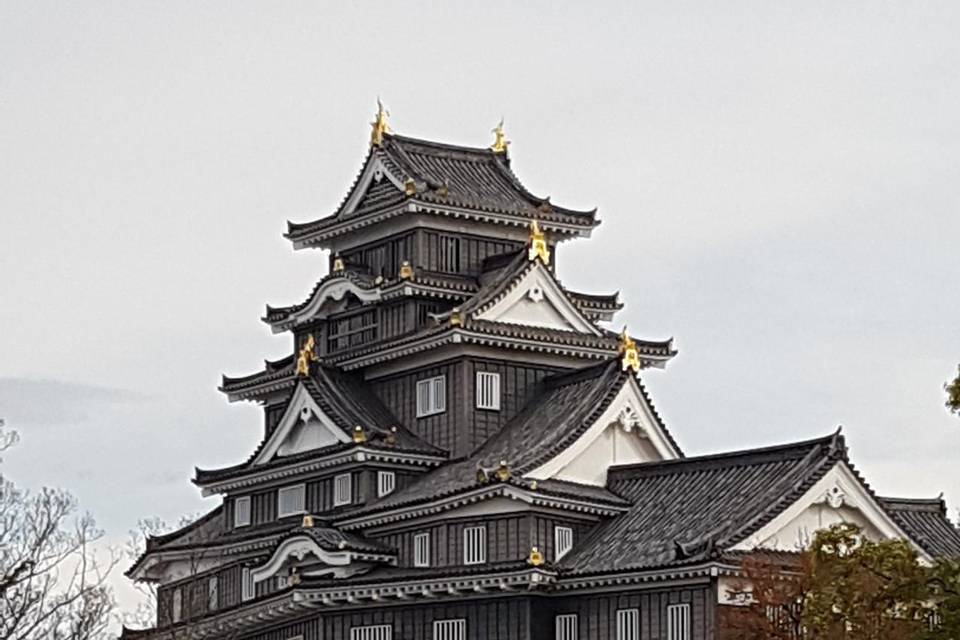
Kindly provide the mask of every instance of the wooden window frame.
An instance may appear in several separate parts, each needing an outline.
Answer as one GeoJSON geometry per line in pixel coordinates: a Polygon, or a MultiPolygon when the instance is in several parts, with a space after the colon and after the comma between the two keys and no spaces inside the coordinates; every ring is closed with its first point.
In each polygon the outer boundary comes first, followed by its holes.
{"type": "Polygon", "coordinates": [[[554,528],[554,561],[559,561],[568,553],[572,550],[574,542],[574,533],[572,527],[564,525],[556,525],[554,528]],[[561,540],[565,543],[561,547],[561,540]]]}
{"type": "Polygon", "coordinates": [[[691,635],[690,630],[691,606],[689,603],[680,603],[668,605],[666,609],[667,619],[667,640],[690,640],[691,635]]]}
{"type": "Polygon", "coordinates": [[[616,613],[616,640],[640,640],[640,610],[637,608],[627,608],[625,609],[618,609],[616,613]]]}
{"type": "Polygon", "coordinates": [[[350,505],[353,501],[353,490],[352,473],[348,472],[334,476],[333,483],[333,506],[336,507],[350,505]],[[346,496],[344,499],[342,491],[345,484],[345,490],[346,496]]]}
{"type": "Polygon", "coordinates": [[[251,496],[242,496],[233,498],[233,512],[234,528],[239,528],[249,526],[252,524],[252,501],[251,496]],[[241,504],[245,504],[246,519],[243,522],[238,516],[243,512],[239,506],[241,504]]]}
{"type": "Polygon", "coordinates": [[[430,567],[431,541],[431,534],[427,532],[418,533],[413,536],[413,567],[430,567]]]}
{"type": "Polygon", "coordinates": [[[463,528],[463,560],[465,565],[474,565],[485,564],[487,561],[487,529],[486,525],[474,525],[463,528]],[[471,539],[473,533],[476,535],[475,539],[471,539]]]}
{"type": "Polygon", "coordinates": [[[415,387],[416,418],[423,418],[444,413],[446,409],[446,375],[439,375],[426,378],[417,381],[415,387]]]}
{"type": "Polygon", "coordinates": [[[578,640],[578,614],[574,613],[568,614],[555,615],[555,640],[578,640]]]}
{"type": "Polygon", "coordinates": [[[499,372],[481,371],[477,371],[475,377],[475,404],[477,409],[485,410],[498,411],[501,409],[501,376],[499,372]]]}
{"type": "Polygon", "coordinates": [[[396,488],[396,474],[394,471],[384,470],[377,470],[377,496],[382,497],[391,494],[396,488]]]}
{"type": "Polygon", "coordinates": [[[279,519],[302,514],[306,512],[306,485],[302,483],[300,484],[281,487],[277,489],[277,518],[279,519]],[[283,496],[294,492],[299,490],[300,496],[299,505],[299,509],[283,511],[283,496]]]}

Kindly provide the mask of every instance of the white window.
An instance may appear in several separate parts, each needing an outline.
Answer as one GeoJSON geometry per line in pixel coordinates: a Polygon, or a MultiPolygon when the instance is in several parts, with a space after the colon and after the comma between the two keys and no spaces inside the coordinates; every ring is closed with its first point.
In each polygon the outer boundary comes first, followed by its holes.
{"type": "Polygon", "coordinates": [[[495,410],[500,410],[500,374],[492,372],[481,372],[476,373],[476,408],[480,409],[495,410]]]}
{"type": "Polygon", "coordinates": [[[275,587],[277,590],[281,590],[285,589],[288,585],[288,576],[284,575],[279,575],[274,577],[275,583],[275,587]]]}
{"type": "Polygon", "coordinates": [[[446,388],[444,375],[422,380],[418,381],[416,385],[417,416],[418,418],[445,412],[446,388]]]}
{"type": "Polygon", "coordinates": [[[249,568],[244,567],[242,570],[242,583],[241,600],[246,601],[255,598],[255,586],[251,572],[249,568]]]}
{"type": "Polygon", "coordinates": [[[238,497],[234,499],[234,526],[237,527],[247,526],[251,524],[251,499],[248,495],[243,497],[238,497]]]}
{"type": "Polygon", "coordinates": [[[667,607],[667,640],[689,640],[690,636],[690,604],[676,604],[667,607]]]}
{"type": "Polygon", "coordinates": [[[419,533],[414,535],[413,541],[414,551],[414,559],[413,563],[415,567],[426,567],[430,566],[430,533],[419,533]]]}
{"type": "Polygon", "coordinates": [[[394,491],[396,484],[396,477],[394,471],[378,471],[377,476],[377,495],[380,497],[390,494],[394,491]]]}
{"type": "Polygon", "coordinates": [[[279,488],[277,501],[278,507],[278,517],[284,517],[303,513],[305,509],[305,484],[288,487],[279,488]]]}
{"type": "Polygon", "coordinates": [[[212,611],[217,609],[219,604],[219,598],[218,593],[219,591],[218,576],[211,576],[208,580],[208,591],[207,598],[208,610],[212,611]]]}
{"type": "Polygon", "coordinates": [[[351,640],[392,640],[392,626],[388,625],[368,625],[370,626],[352,627],[350,636],[351,640]]]}
{"type": "Polygon", "coordinates": [[[335,476],[334,481],[334,497],[333,502],[334,506],[349,505],[352,501],[352,474],[348,473],[335,476]]]}
{"type": "Polygon", "coordinates": [[[573,548],[573,531],[571,527],[561,526],[555,526],[554,531],[555,557],[555,561],[559,561],[564,556],[573,548]]]}
{"type": "Polygon", "coordinates": [[[639,609],[622,609],[617,611],[617,630],[616,640],[640,640],[639,625],[639,609]]]}
{"type": "Polygon", "coordinates": [[[486,526],[473,526],[464,529],[464,564],[481,564],[486,562],[486,552],[487,548],[486,537],[486,526]]]}
{"type": "Polygon", "coordinates": [[[453,620],[442,620],[434,621],[433,626],[433,640],[466,640],[466,619],[455,619],[453,620]]]}
{"type": "Polygon", "coordinates": [[[172,598],[172,619],[174,623],[181,621],[182,617],[182,590],[178,587],[173,591],[172,598]]]}
{"type": "Polygon", "coordinates": [[[566,614],[556,616],[555,621],[555,640],[577,640],[577,627],[578,619],[577,614],[566,614]]]}

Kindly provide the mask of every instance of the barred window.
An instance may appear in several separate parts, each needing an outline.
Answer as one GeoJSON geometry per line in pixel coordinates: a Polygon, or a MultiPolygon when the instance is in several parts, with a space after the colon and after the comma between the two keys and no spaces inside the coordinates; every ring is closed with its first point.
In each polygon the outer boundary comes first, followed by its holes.
{"type": "Polygon", "coordinates": [[[348,473],[335,476],[334,481],[334,506],[342,506],[352,503],[352,475],[348,473]]]}
{"type": "Polygon", "coordinates": [[[577,614],[566,614],[556,616],[555,621],[555,640],[577,640],[578,634],[578,618],[577,614]]]}
{"type": "Polygon", "coordinates": [[[208,610],[212,611],[217,609],[219,605],[219,582],[217,576],[211,576],[208,580],[207,600],[208,610]]]}
{"type": "Polygon", "coordinates": [[[476,373],[476,407],[479,409],[496,410],[500,410],[500,374],[493,372],[486,372],[480,371],[476,373]]]}
{"type": "Polygon", "coordinates": [[[433,626],[433,640],[466,640],[466,619],[454,619],[452,620],[442,620],[434,621],[433,626]]]}
{"type": "Polygon", "coordinates": [[[278,510],[278,517],[282,518],[288,516],[303,513],[305,509],[305,485],[302,484],[278,489],[278,496],[277,500],[278,510]]]}
{"type": "Polygon", "coordinates": [[[463,533],[464,541],[464,564],[481,564],[486,562],[486,526],[474,526],[465,528],[463,533]]]}
{"type": "Polygon", "coordinates": [[[414,535],[413,541],[414,545],[414,559],[413,563],[415,567],[428,567],[430,564],[430,533],[419,533],[414,535]]]}
{"type": "Polygon", "coordinates": [[[416,385],[417,416],[418,418],[445,412],[445,407],[446,393],[445,376],[437,376],[430,378],[418,381],[416,385]]]}
{"type": "Polygon", "coordinates": [[[380,497],[390,494],[394,491],[396,484],[396,476],[394,471],[378,471],[377,478],[377,495],[380,497]]]}
{"type": "Polygon", "coordinates": [[[392,626],[388,625],[367,625],[369,626],[352,627],[350,631],[350,636],[351,640],[392,640],[392,626]]]}
{"type": "Polygon", "coordinates": [[[234,526],[237,527],[247,526],[251,524],[251,498],[248,496],[234,498],[234,526]]]}
{"type": "Polygon", "coordinates": [[[573,531],[571,527],[563,526],[555,526],[554,531],[555,555],[555,560],[558,561],[568,553],[573,548],[573,531]]]}
{"type": "Polygon", "coordinates": [[[640,640],[639,625],[639,609],[622,609],[617,611],[617,640],[640,640]]]}
{"type": "Polygon", "coordinates": [[[689,640],[690,636],[690,604],[675,604],[667,607],[667,640],[689,640]]]}

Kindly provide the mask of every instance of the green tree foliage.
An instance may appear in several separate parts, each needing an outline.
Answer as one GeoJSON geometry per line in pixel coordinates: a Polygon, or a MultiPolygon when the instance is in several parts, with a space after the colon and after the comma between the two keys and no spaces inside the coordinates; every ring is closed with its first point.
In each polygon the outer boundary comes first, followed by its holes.
{"type": "Polygon", "coordinates": [[[723,607],[720,638],[750,640],[960,640],[960,560],[943,560],[931,566],[921,564],[916,553],[907,542],[896,540],[874,542],[865,539],[855,525],[841,524],[817,533],[809,549],[795,554],[759,552],[744,560],[742,566],[743,581],[729,597],[743,599],[745,606],[723,607]]]}
{"type": "Polygon", "coordinates": [[[947,393],[947,397],[945,405],[950,412],[956,414],[960,415],[960,366],[958,366],[958,376],[951,381],[945,384],[944,388],[947,393]]]}

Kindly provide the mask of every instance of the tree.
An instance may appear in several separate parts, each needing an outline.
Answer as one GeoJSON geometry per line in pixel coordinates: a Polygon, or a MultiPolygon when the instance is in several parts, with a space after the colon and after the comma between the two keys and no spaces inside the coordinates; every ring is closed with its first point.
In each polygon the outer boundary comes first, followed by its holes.
{"type": "Polygon", "coordinates": [[[960,415],[960,366],[958,366],[958,373],[956,378],[949,382],[944,384],[944,388],[947,393],[947,397],[945,405],[951,413],[960,415]]]}
{"type": "Polygon", "coordinates": [[[928,568],[921,564],[915,551],[907,542],[899,540],[874,542],[864,538],[858,527],[841,523],[816,534],[810,548],[793,554],[758,552],[746,558],[741,565],[742,580],[728,596],[736,596],[745,602],[745,606],[725,607],[721,614],[721,638],[758,640],[960,640],[960,561],[943,560],[928,568]]]}
{"type": "MultiPolygon", "coordinates": [[[[77,502],[67,491],[45,488],[34,494],[19,488],[0,473],[0,640],[93,640],[105,637],[114,606],[113,597],[105,581],[116,560],[112,557],[102,567],[98,562],[92,545],[103,536],[90,513],[77,515],[77,502]]],[[[4,430],[0,420],[0,453],[17,442],[16,432],[4,430]]]]}

